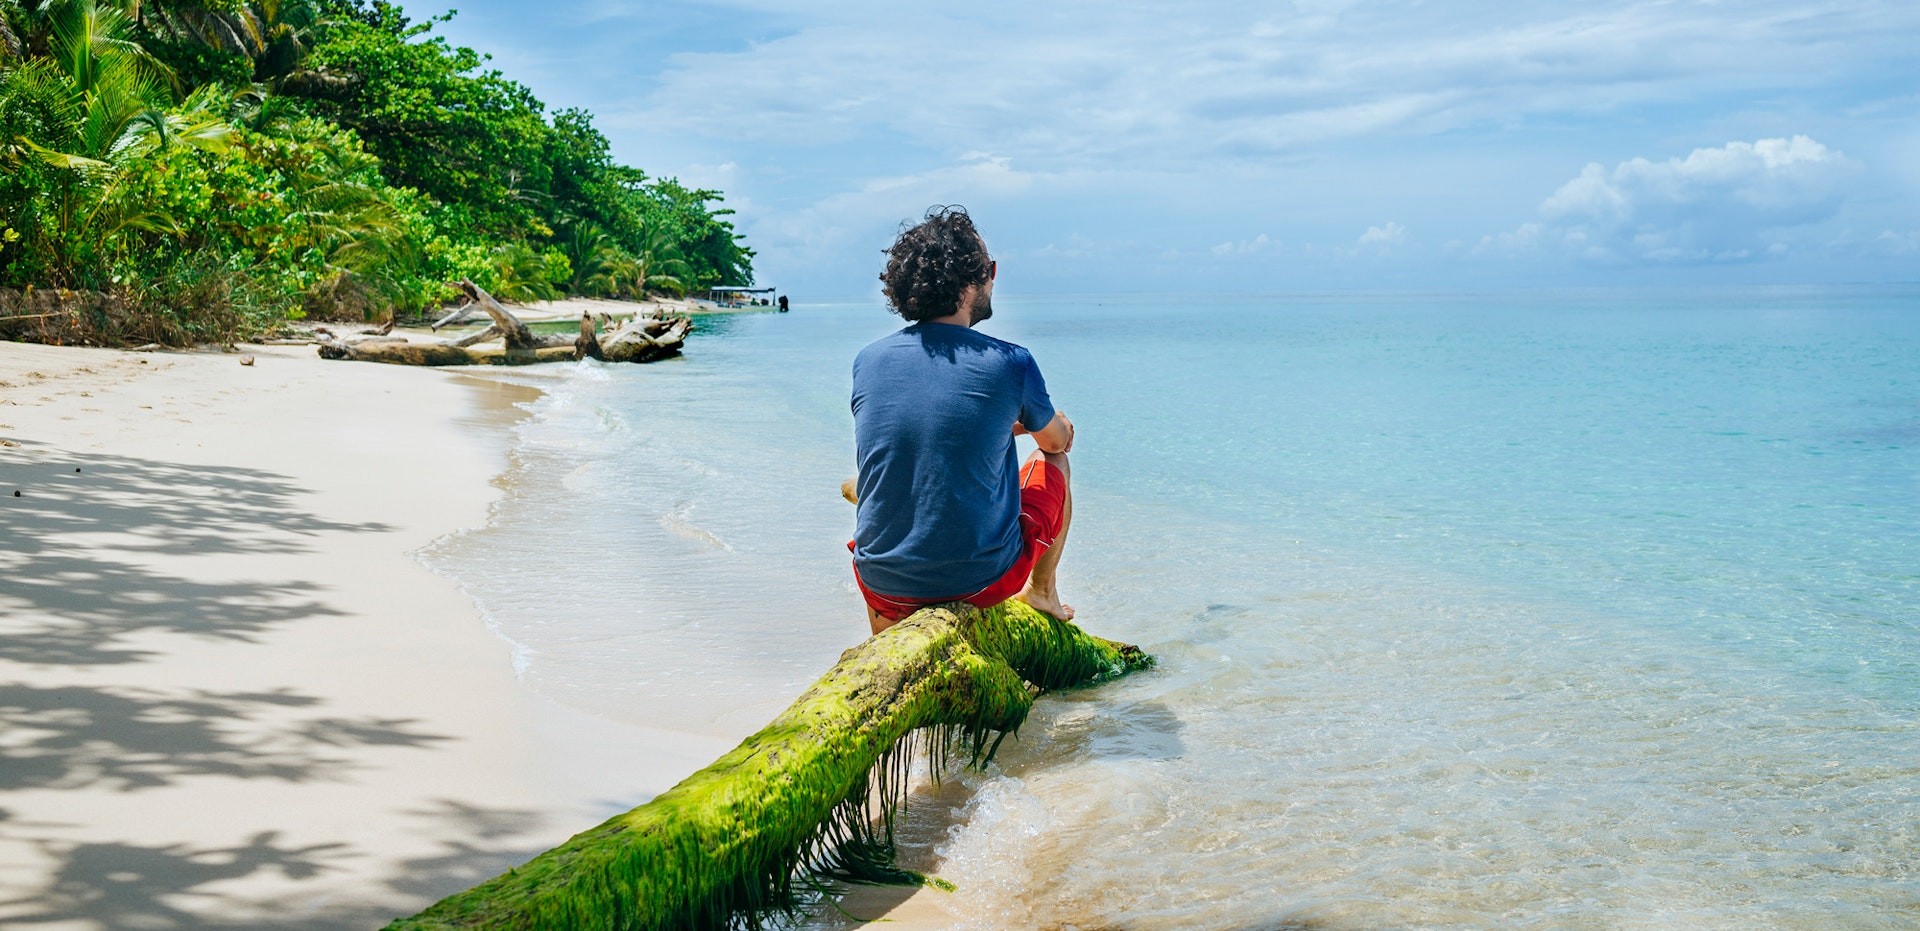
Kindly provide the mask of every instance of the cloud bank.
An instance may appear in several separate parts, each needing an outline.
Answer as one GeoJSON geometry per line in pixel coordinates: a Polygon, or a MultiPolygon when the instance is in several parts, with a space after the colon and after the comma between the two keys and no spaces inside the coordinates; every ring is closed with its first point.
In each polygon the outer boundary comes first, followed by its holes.
{"type": "MultiPolygon", "coordinates": [[[[1270,288],[1621,280],[1629,270],[1655,280],[1911,277],[1913,216],[1920,216],[1920,103],[1912,79],[1920,6],[1908,0],[1752,0],[1739,4],[1650,0],[1560,0],[1528,5],[1412,0],[1177,0],[1149,5],[1079,0],[898,3],[887,0],[555,0],[537,17],[507,0],[464,0],[457,39],[507,54],[510,71],[557,104],[591,108],[622,161],[725,189],[765,280],[824,294],[869,291],[876,256],[899,222],[935,203],[966,203],[986,225],[994,249],[1009,256],[1007,289],[1188,288],[1196,279],[1270,288]]],[[[445,8],[404,0],[420,16],[445,8]]]]}
{"type": "Polygon", "coordinates": [[[1483,249],[1563,248],[1586,260],[1667,263],[1743,262],[1785,253],[1791,248],[1785,234],[1792,229],[1825,220],[1837,212],[1859,167],[1842,153],[1803,135],[1696,149],[1685,157],[1656,162],[1637,157],[1609,169],[1592,162],[1539,205],[1540,222],[1526,224],[1514,232],[1482,241],[1483,249]]]}

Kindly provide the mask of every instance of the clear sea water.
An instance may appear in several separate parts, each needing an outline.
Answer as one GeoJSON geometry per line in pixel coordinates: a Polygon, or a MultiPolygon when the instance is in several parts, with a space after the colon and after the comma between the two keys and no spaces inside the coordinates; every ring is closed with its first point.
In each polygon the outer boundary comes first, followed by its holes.
{"type": "MultiPolygon", "coordinates": [[[[1020,299],[1003,291],[985,331],[1031,347],[1080,436],[1074,455],[1076,509],[1061,584],[1087,628],[1152,650],[1162,668],[1097,690],[1048,697],[991,768],[950,781],[940,804],[908,812],[907,856],[959,886],[950,905],[977,929],[1920,928],[1920,287],[1803,289],[1020,299]]],[[[608,718],[733,735],[750,733],[866,633],[844,550],[854,516],[836,490],[853,469],[847,369],[856,349],[898,325],[876,302],[704,320],[682,360],[646,366],[582,365],[539,380],[548,393],[518,428],[507,494],[487,528],[445,541],[429,559],[464,582],[516,649],[522,677],[545,695],[608,718]]]]}

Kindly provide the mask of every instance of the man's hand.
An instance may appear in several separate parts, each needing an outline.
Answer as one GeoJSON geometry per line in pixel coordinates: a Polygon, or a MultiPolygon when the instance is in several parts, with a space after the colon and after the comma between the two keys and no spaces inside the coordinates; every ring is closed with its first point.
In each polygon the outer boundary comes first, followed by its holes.
{"type": "Polygon", "coordinates": [[[1031,432],[1015,422],[1014,436],[1031,433],[1041,451],[1052,454],[1064,454],[1070,452],[1074,441],[1074,428],[1071,422],[1063,413],[1056,411],[1055,417],[1041,431],[1031,432]]]}

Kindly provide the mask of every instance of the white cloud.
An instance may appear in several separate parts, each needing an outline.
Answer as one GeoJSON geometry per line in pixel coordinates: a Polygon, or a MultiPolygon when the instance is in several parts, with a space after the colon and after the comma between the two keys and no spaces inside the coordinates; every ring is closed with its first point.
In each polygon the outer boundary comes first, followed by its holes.
{"type": "Polygon", "coordinates": [[[1609,169],[1593,162],[1539,205],[1542,221],[1524,224],[1513,232],[1483,238],[1479,251],[1515,252],[1557,247],[1589,261],[1633,260],[1660,263],[1742,262],[1791,251],[1779,232],[1825,220],[1838,210],[1859,167],[1844,156],[1805,135],[1697,149],[1685,157],[1656,162],[1637,157],[1609,169]]]}
{"type": "MultiPolygon", "coordinates": [[[[920,173],[875,178],[852,190],[829,195],[797,210],[764,215],[745,228],[756,250],[779,253],[788,269],[843,262],[846,257],[866,253],[864,264],[877,265],[879,250],[890,239],[899,223],[917,218],[932,204],[959,203],[977,206],[981,203],[1020,197],[1046,178],[1014,168],[1009,158],[973,151],[953,164],[920,173]]],[[[993,230],[988,232],[989,245],[994,243],[993,230]]]]}
{"type": "Polygon", "coordinates": [[[1901,233],[1890,230],[1884,230],[1870,244],[1871,249],[1889,255],[1907,255],[1920,253],[1920,231],[1912,231],[1901,233]]]}
{"type": "MultiPolygon", "coordinates": [[[[1054,246],[1052,269],[1088,269],[1085,282],[1052,279],[1062,289],[1152,279],[1155,245],[1245,280],[1242,269],[1330,278],[1345,264],[1368,272],[1420,268],[1435,282],[1487,274],[1444,258],[1471,250],[1654,265],[1761,259],[1787,251],[1805,268],[1817,255],[1849,276],[1912,275],[1901,250],[1920,196],[1920,113],[1909,80],[1920,6],[1907,0],[1587,1],[1537,4],[1358,0],[1180,0],[1150,5],[1073,0],[898,3],[879,0],[552,0],[535,18],[510,0],[469,0],[444,32],[504,56],[498,64],[554,105],[590,108],[623,162],[724,190],[763,274],[782,281],[810,278],[866,288],[877,250],[898,222],[934,203],[964,202],[988,220],[994,246],[1018,255],[1054,246]],[[1709,147],[1698,164],[1674,138],[1719,143],[1803,132],[1872,167],[1849,175],[1816,158],[1767,169],[1765,152],[1709,147]],[[1386,217],[1403,226],[1403,241],[1355,240],[1386,217]]],[[[1542,261],[1516,272],[1611,278],[1617,271],[1542,261]]],[[[1158,284],[1183,287],[1193,274],[1174,266],[1158,284]]],[[[422,0],[404,0],[416,17],[439,11],[422,0]]]]}
{"type": "Polygon", "coordinates": [[[1396,222],[1389,222],[1384,226],[1371,226],[1356,240],[1359,245],[1365,247],[1387,248],[1405,242],[1407,238],[1407,228],[1396,222]]]}
{"type": "Polygon", "coordinates": [[[1555,114],[1599,115],[1637,102],[1669,103],[1731,89],[1803,88],[1850,62],[1905,59],[1920,23],[1920,6],[1889,2],[1835,3],[1814,10],[1799,0],[1759,0],[1736,8],[1710,4],[1671,5],[1612,0],[1577,7],[1398,3],[1294,5],[1281,11],[1222,0],[1193,0],[1151,9],[1080,0],[1052,4],[985,0],[973,5],[740,3],[797,23],[786,35],[735,51],[673,54],[658,78],[607,118],[701,135],[812,147],[879,139],[929,148],[947,157],[985,143],[1041,171],[1088,167],[1147,170],[1205,160],[1265,159],[1328,141],[1396,133],[1426,134],[1555,114]]]}
{"type": "Polygon", "coordinates": [[[1260,233],[1253,238],[1219,243],[1209,250],[1213,255],[1222,257],[1263,253],[1279,249],[1281,244],[1271,239],[1266,233],[1260,233]]]}

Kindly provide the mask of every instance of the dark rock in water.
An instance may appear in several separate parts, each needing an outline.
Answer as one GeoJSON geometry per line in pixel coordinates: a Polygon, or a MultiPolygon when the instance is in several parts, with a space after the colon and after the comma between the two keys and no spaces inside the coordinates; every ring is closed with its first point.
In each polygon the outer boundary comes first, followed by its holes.
{"type": "Polygon", "coordinates": [[[13,494],[14,497],[22,497],[22,492],[16,489],[13,494]]]}

